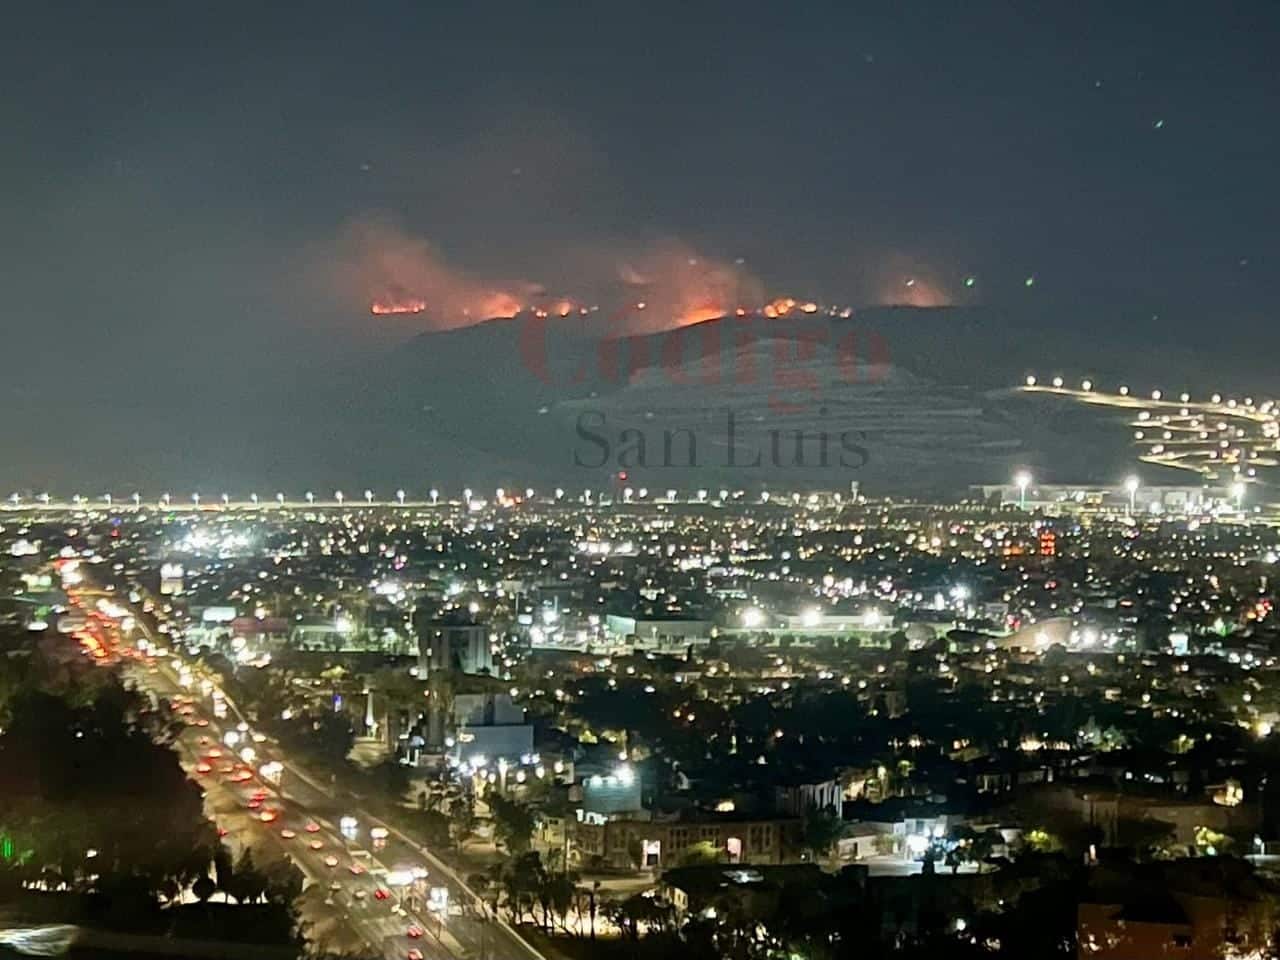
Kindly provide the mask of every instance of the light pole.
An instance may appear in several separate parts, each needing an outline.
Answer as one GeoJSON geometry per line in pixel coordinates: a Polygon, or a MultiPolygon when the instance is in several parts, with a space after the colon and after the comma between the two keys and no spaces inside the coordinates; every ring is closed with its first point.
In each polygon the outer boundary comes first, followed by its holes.
{"type": "Polygon", "coordinates": [[[1246,488],[1244,482],[1238,480],[1231,485],[1230,491],[1236,502],[1236,509],[1238,512],[1242,510],[1246,488]]]}
{"type": "Polygon", "coordinates": [[[279,507],[283,507],[285,502],[285,496],[283,492],[278,492],[276,495],[276,500],[279,507]]]}
{"type": "Polygon", "coordinates": [[[305,494],[305,498],[309,505],[313,504],[315,497],[313,492],[307,491],[305,494]]]}
{"type": "Polygon", "coordinates": [[[1129,504],[1128,508],[1130,517],[1134,516],[1136,509],[1136,494],[1140,485],[1140,480],[1138,476],[1134,475],[1129,475],[1125,481],[1125,488],[1129,497],[1129,504]]]}
{"type": "Polygon", "coordinates": [[[336,501],[338,505],[342,504],[345,498],[344,493],[340,490],[336,490],[334,496],[336,501]]]}
{"type": "Polygon", "coordinates": [[[432,488],[429,494],[433,507],[437,504],[439,493],[438,489],[432,488]]]}
{"type": "Polygon", "coordinates": [[[1025,511],[1026,507],[1026,492],[1032,481],[1031,474],[1025,470],[1021,470],[1016,475],[1014,479],[1019,491],[1019,509],[1025,511]]]}
{"type": "Polygon", "coordinates": [[[251,493],[250,498],[252,504],[256,507],[259,502],[259,496],[255,493],[251,493]]]}
{"type": "Polygon", "coordinates": [[[134,504],[135,508],[140,507],[140,503],[141,499],[140,493],[134,492],[132,495],[132,500],[134,504]]]}
{"type": "Polygon", "coordinates": [[[398,504],[403,505],[405,501],[406,496],[406,492],[402,489],[398,489],[396,492],[396,497],[398,504]]]}
{"type": "Polygon", "coordinates": [[[373,501],[374,495],[372,490],[366,489],[364,492],[364,497],[367,504],[371,505],[373,501]]]}

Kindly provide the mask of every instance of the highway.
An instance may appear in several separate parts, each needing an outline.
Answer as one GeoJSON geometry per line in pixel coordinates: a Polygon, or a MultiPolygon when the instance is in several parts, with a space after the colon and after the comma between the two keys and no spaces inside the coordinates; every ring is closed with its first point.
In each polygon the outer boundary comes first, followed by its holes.
{"type": "Polygon", "coordinates": [[[339,794],[288,758],[275,742],[251,729],[236,707],[211,680],[171,654],[150,657],[138,651],[137,638],[160,647],[161,643],[115,594],[73,586],[70,601],[87,614],[87,626],[75,636],[103,666],[117,666],[136,687],[170,704],[183,728],[175,743],[185,770],[204,789],[206,810],[233,852],[252,847],[258,866],[286,854],[305,875],[306,883],[299,905],[312,944],[321,950],[412,960],[453,957],[459,960],[546,960],[504,921],[485,917],[482,902],[449,867],[428,851],[360,807],[354,797],[339,794]],[[447,888],[449,909],[430,909],[431,888],[447,888]]]}

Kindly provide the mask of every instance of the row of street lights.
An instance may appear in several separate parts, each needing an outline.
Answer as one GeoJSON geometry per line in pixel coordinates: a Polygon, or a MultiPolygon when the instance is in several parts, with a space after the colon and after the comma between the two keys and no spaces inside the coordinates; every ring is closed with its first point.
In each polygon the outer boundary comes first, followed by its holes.
{"type": "MultiPolygon", "coordinates": [[[[120,501],[111,493],[102,494],[96,501],[110,506],[117,502],[131,502],[136,508],[143,504],[142,494],[135,492],[124,501],[120,501]]],[[[649,490],[643,487],[637,490],[627,486],[622,493],[624,502],[630,502],[638,494],[640,499],[648,498],[649,490]]],[[[343,506],[349,498],[342,489],[332,492],[331,501],[343,506]]],[[[476,491],[467,486],[462,492],[464,503],[469,506],[476,500],[476,491]]],[[[26,501],[21,493],[12,493],[6,500],[13,507],[21,506],[26,501]]],[[[86,506],[94,500],[76,493],[69,501],[76,506],[86,506]]],[[[168,508],[174,504],[174,497],[167,492],[158,498],[157,504],[168,508]]],[[[515,494],[499,486],[494,492],[495,499],[500,502],[515,494]]],[[[189,501],[196,507],[209,502],[198,491],[190,495],[189,501]]],[[[49,505],[53,499],[49,493],[42,493],[32,498],[31,502],[49,505]]],[[[409,497],[405,489],[398,489],[393,496],[397,504],[404,505],[409,497]]],[[[441,493],[437,488],[430,488],[428,495],[431,505],[439,504],[441,493]]],[[[364,489],[362,498],[366,504],[372,505],[376,499],[373,489],[364,489]]],[[[312,491],[307,491],[302,498],[310,505],[317,503],[317,495],[312,491]]],[[[699,489],[696,493],[697,502],[706,502],[710,492],[706,489],[699,489]]],[[[286,493],[277,492],[274,497],[276,504],[282,507],[287,503],[286,493]]],[[[264,502],[257,493],[252,493],[247,500],[255,507],[264,502]]],[[[562,501],[566,495],[566,490],[557,486],[554,491],[555,501],[562,501]]],[[[218,501],[226,508],[232,504],[231,496],[223,492],[218,501]]],[[[680,491],[669,489],[665,491],[667,500],[676,501],[680,491]]],[[[535,491],[527,487],[523,492],[524,500],[534,499],[535,491]]],[[[721,489],[719,495],[721,502],[729,499],[732,491],[721,489]]],[[[588,490],[582,495],[589,500],[592,492],[588,490]]],[[[768,502],[768,493],[763,493],[762,502],[768,502]]],[[[733,496],[742,495],[739,490],[733,496]]]]}
{"type": "MultiPolygon", "coordinates": [[[[77,494],[72,497],[70,502],[78,507],[92,503],[92,498],[77,494]]],[[[42,493],[30,499],[45,506],[51,504],[54,498],[48,493],[42,493]]],[[[174,501],[173,495],[167,492],[160,496],[157,503],[166,507],[172,506],[174,501]]],[[[6,500],[12,506],[20,506],[25,502],[22,494],[13,493],[6,500]]],[[[109,507],[118,502],[114,494],[106,493],[97,499],[109,507]]],[[[134,492],[124,502],[130,502],[136,507],[141,507],[143,500],[141,494],[134,492]]],[[[207,502],[198,491],[190,495],[190,502],[197,507],[207,502]]],[[[346,502],[347,496],[341,489],[333,492],[333,501],[340,505],[346,502]]],[[[395,501],[401,505],[406,503],[407,491],[400,489],[395,492],[395,501]]],[[[363,492],[363,499],[368,504],[373,504],[375,500],[374,491],[367,489],[363,492]]],[[[277,492],[274,499],[278,506],[285,506],[287,499],[285,493],[277,492]]],[[[249,501],[254,507],[264,502],[256,492],[249,495],[249,501]]],[[[440,492],[434,488],[429,491],[430,503],[438,504],[440,492]]],[[[315,492],[307,491],[303,496],[308,504],[314,504],[317,498],[315,492]]],[[[218,500],[224,506],[231,506],[230,495],[223,493],[218,500]]],[[[467,501],[471,500],[471,490],[465,491],[467,501]]]]}

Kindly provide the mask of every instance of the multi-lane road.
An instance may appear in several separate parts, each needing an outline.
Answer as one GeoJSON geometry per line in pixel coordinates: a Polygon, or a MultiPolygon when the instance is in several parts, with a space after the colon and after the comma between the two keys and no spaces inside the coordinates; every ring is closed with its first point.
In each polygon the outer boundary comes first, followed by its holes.
{"type": "Polygon", "coordinates": [[[138,688],[170,703],[183,727],[176,744],[184,769],[204,789],[206,810],[232,850],[251,849],[259,866],[284,854],[301,870],[307,882],[299,904],[311,942],[324,951],[376,955],[403,960],[453,957],[459,960],[545,960],[502,919],[486,918],[479,899],[453,871],[430,852],[362,808],[356,798],[336,790],[293,762],[275,742],[254,730],[209,676],[171,654],[157,657],[138,654],[137,639],[156,645],[160,639],[114,595],[80,587],[71,591],[72,603],[88,613],[86,626],[76,636],[103,665],[117,665],[138,688]]]}

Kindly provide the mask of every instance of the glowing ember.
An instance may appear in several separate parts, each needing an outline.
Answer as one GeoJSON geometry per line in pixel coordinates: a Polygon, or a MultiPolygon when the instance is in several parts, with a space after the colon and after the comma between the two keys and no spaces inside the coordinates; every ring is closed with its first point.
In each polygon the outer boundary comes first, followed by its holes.
{"type": "Polygon", "coordinates": [[[420,299],[408,299],[410,300],[386,301],[374,301],[370,306],[370,313],[374,315],[418,314],[426,310],[427,303],[420,299]]]}

